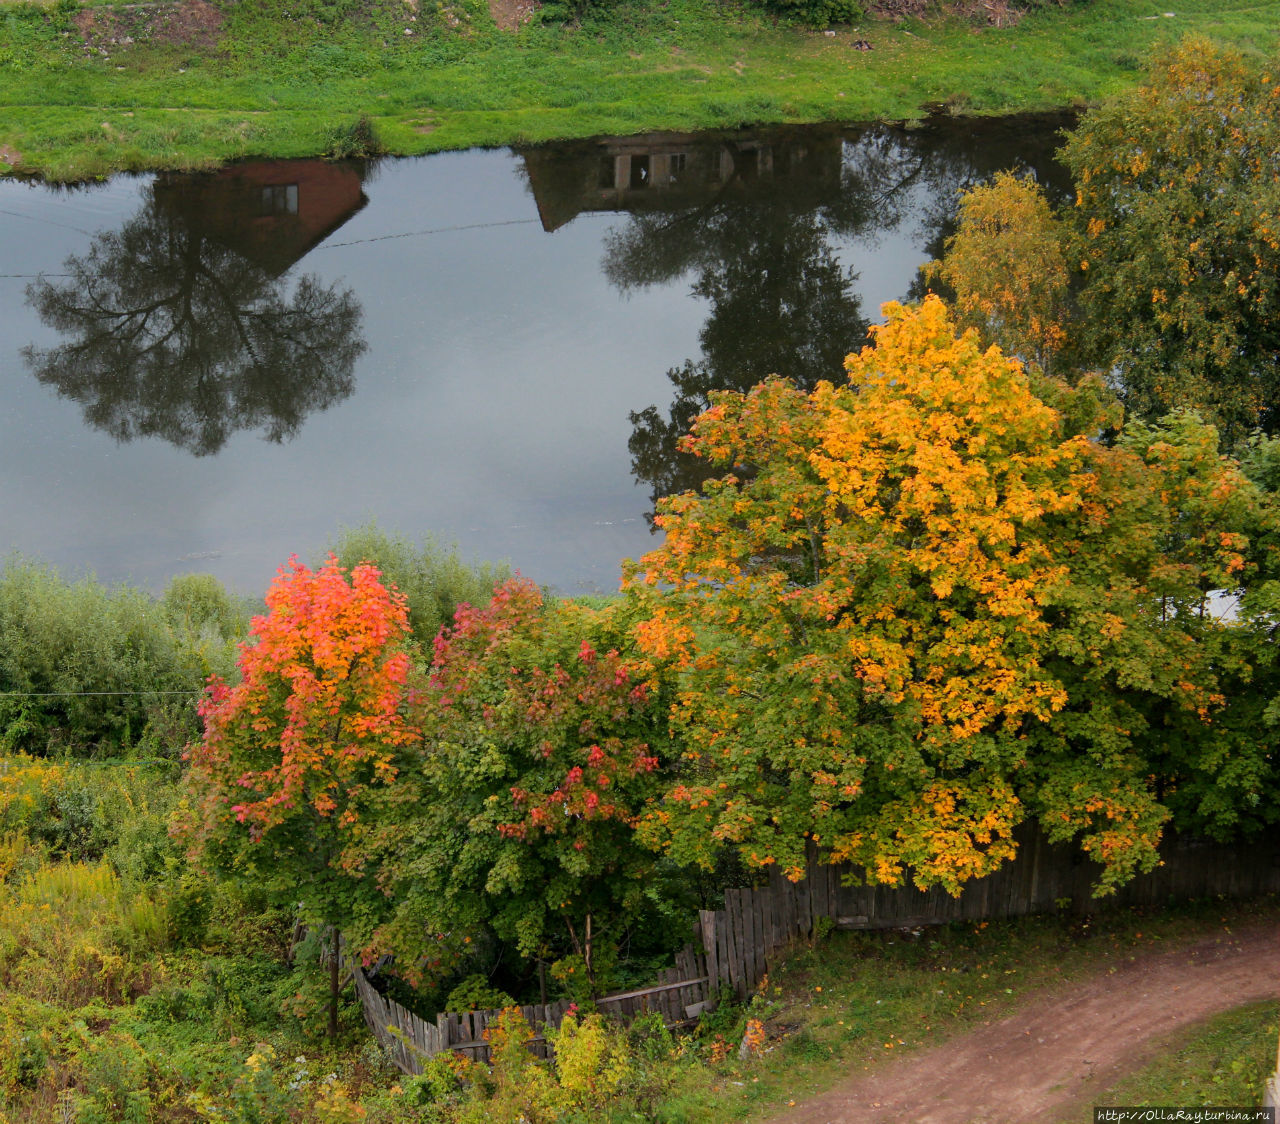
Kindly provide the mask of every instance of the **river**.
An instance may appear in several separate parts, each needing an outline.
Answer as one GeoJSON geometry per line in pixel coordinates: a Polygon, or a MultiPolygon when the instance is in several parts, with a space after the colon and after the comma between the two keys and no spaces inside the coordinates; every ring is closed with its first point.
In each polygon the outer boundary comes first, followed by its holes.
{"type": "Polygon", "coordinates": [[[787,128],[704,135],[655,135],[361,164],[253,160],[210,173],[125,176],[72,189],[0,180],[0,547],[62,568],[159,590],[176,573],[211,572],[243,594],[260,593],[290,554],[314,561],[343,528],[375,520],[385,530],[457,544],[464,556],[502,561],[566,594],[616,590],[621,558],[637,557],[657,543],[647,520],[657,494],[699,483],[699,471],[675,450],[676,437],[712,388],[743,388],[774,371],[806,383],[841,376],[840,357],[862,343],[883,302],[912,294],[919,265],[939,253],[961,188],[1007,167],[1035,174],[1059,198],[1069,187],[1052,155],[1068,118],[936,119],[918,125],[787,128]]]}

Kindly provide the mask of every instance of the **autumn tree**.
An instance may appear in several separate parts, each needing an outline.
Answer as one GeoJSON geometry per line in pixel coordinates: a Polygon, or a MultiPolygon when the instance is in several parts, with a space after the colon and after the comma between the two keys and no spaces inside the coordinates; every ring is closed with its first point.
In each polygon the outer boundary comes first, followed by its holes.
{"type": "MultiPolygon", "coordinates": [[[[383,906],[380,894],[351,871],[346,856],[367,826],[362,819],[370,794],[395,779],[397,755],[418,736],[404,713],[410,661],[403,650],[408,625],[402,597],[384,586],[375,568],[358,564],[348,574],[332,558],[315,572],[293,560],[280,570],[266,597],[267,614],[255,618],[240,657],[241,682],[231,685],[214,676],[200,710],[206,728],[202,741],[189,750],[189,793],[181,824],[202,862],[259,884],[282,902],[299,903],[305,920],[330,926],[336,943],[337,928],[364,921],[383,906]]],[[[330,1034],[336,1033],[337,955],[331,956],[330,1034]]]]}
{"type": "Polygon", "coordinates": [[[1209,590],[1241,580],[1265,504],[1248,480],[1210,446],[1200,423],[1136,433],[1127,443],[1105,448],[1091,437],[1120,419],[1098,383],[1032,385],[1021,363],[955,332],[941,301],[930,297],[917,311],[891,304],[873,345],[847,360],[848,384],[802,393],[784,381],[770,380],[746,394],[722,394],[696,423],[686,446],[721,471],[700,493],[672,497],[659,508],[667,542],[630,572],[630,589],[643,617],[636,638],[654,666],[674,669],[678,685],[671,717],[685,753],[673,783],[644,819],[642,834],[684,861],[706,861],[717,846],[734,845],[748,862],[800,873],[810,838],[832,859],[859,863],[873,881],[957,888],[1012,857],[1014,826],[1033,815],[1053,839],[1073,838],[1102,865],[1104,888],[1151,866],[1169,809],[1152,766],[1176,788],[1208,763],[1152,753],[1168,730],[1202,727],[1223,705],[1212,648],[1199,640],[1218,626],[1199,613],[1209,590]]]}
{"type": "Polygon", "coordinates": [[[1201,39],[1192,39],[1153,60],[1143,83],[1086,113],[1060,152],[1075,181],[1075,202],[1054,215],[1037,186],[1004,176],[970,190],[962,197],[960,226],[930,276],[952,288],[960,321],[1021,356],[1044,363],[1059,353],[1059,371],[1100,369],[1116,387],[1130,416],[1152,421],[1175,409],[1194,408],[1233,446],[1259,425],[1272,433],[1280,423],[1280,154],[1280,110],[1274,67],[1201,39]]]}
{"type": "Polygon", "coordinates": [[[985,339],[1048,370],[1067,339],[1069,273],[1060,221],[1055,217],[1044,191],[1034,180],[1002,171],[989,183],[975,185],[960,196],[957,232],[947,240],[945,256],[925,269],[928,275],[950,287],[957,322],[963,327],[975,327],[985,339]]]}
{"type": "Polygon", "coordinates": [[[368,865],[395,903],[395,916],[373,936],[372,948],[397,954],[397,971],[417,983],[446,979],[486,940],[495,939],[527,961],[546,960],[572,990],[580,979],[594,989],[629,921],[653,899],[655,857],[636,846],[633,827],[647,797],[655,791],[664,741],[664,719],[647,684],[635,678],[619,650],[624,635],[609,614],[569,602],[546,601],[533,583],[517,578],[500,585],[487,606],[459,606],[454,623],[437,638],[429,682],[416,700],[412,715],[425,734],[396,786],[379,797],[379,824],[368,841],[368,865]]]}
{"type": "Polygon", "coordinates": [[[1094,361],[1117,371],[1130,407],[1149,417],[1176,407],[1199,406],[1237,437],[1260,422],[1274,428],[1280,381],[1280,109],[1274,64],[1251,60],[1235,51],[1196,38],[1155,62],[1142,84],[1087,114],[1062,151],[1077,183],[1077,205],[1068,216],[1075,231],[1074,258],[1084,277],[1081,326],[1094,361]]]}

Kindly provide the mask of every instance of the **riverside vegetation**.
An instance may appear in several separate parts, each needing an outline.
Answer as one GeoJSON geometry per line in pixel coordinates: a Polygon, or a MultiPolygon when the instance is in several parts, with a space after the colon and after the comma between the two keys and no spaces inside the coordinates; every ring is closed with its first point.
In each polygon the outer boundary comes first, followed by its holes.
{"type": "MultiPolygon", "coordinates": [[[[247,881],[214,878],[189,862],[168,829],[185,793],[181,767],[151,731],[135,745],[135,759],[96,760],[90,744],[61,727],[59,758],[8,753],[0,762],[0,897],[6,920],[0,939],[0,1120],[38,1124],[55,1121],[422,1122],[485,1119],[736,1121],[768,1111],[828,1083],[849,1068],[938,1041],[1014,1005],[1021,995],[1182,936],[1274,914],[1274,906],[1182,908],[1172,912],[1104,914],[1083,927],[1077,919],[1038,918],[944,927],[919,938],[901,934],[832,934],[819,949],[800,949],[744,1008],[726,1004],[694,1033],[672,1034],[645,1022],[623,1035],[588,1021],[570,1027],[560,1068],[546,1078],[516,1051],[499,1049],[497,1070],[441,1060],[412,1080],[392,1070],[371,1043],[349,989],[342,1000],[337,1038],[328,1037],[323,950],[314,938],[290,948],[296,914],[247,881]],[[750,1031],[757,1052],[739,1059],[737,1045],[750,1031]]],[[[1133,1104],[1176,1088],[1183,1103],[1246,1103],[1257,1098],[1273,1042],[1275,1008],[1264,1004],[1210,1023],[1178,1045],[1189,1066],[1142,1071],[1122,1087],[1133,1104]]],[[[40,576],[47,600],[149,603],[142,594],[65,582],[37,566],[10,565],[1,584],[9,593],[40,576]]],[[[242,607],[226,596],[201,599],[224,623],[198,631],[231,639],[243,627],[242,607]]],[[[495,999],[489,978],[472,975],[448,997],[458,1007],[495,999]]],[[[443,591],[438,574],[425,567],[418,576],[443,591]]],[[[362,548],[377,547],[380,535],[361,532],[362,548]]]]}
{"type": "Polygon", "coordinates": [[[1150,0],[1023,0],[985,6],[907,1],[832,5],[829,15],[848,17],[863,6],[867,12],[829,38],[803,24],[828,15],[823,2],[706,4],[705,0],[622,0],[616,3],[548,3],[517,33],[499,30],[482,0],[272,0],[251,4],[186,2],[135,7],[76,0],[0,0],[0,166],[67,180],[125,170],[204,167],[246,156],[417,154],[447,149],[665,129],[690,130],[766,123],[917,118],[934,106],[956,113],[996,113],[1091,104],[1134,84],[1146,53],[1194,32],[1253,51],[1273,51],[1279,33],[1271,6],[1246,0],[1187,0],[1170,19],[1150,0]],[[995,9],[1012,26],[991,27],[983,21],[995,9]],[[856,38],[872,43],[870,52],[852,49],[856,38]]]}
{"type": "MultiPolygon", "coordinates": [[[[782,380],[715,395],[682,446],[711,470],[703,487],[658,502],[665,543],[627,570],[621,597],[592,604],[554,600],[526,581],[367,529],[347,536],[319,566],[285,565],[255,618],[208,578],[180,578],[160,599],[61,578],[18,560],[0,574],[1,883],[7,922],[0,940],[0,1107],[18,1120],[708,1120],[705,1091],[783,1030],[768,989],[746,1010],[727,1004],[686,1039],[650,1022],[616,1031],[589,1010],[593,995],[643,981],[685,936],[691,911],[773,864],[798,875],[808,843],[878,883],[957,888],[1012,857],[1015,827],[1027,819],[1097,862],[1099,897],[1154,863],[1165,830],[1248,839],[1274,829],[1280,682],[1273,637],[1280,593],[1280,443],[1269,407],[1277,359],[1275,81],[1266,63],[1198,40],[1159,57],[1139,86],[1086,116],[1065,151],[1080,189],[1075,208],[1055,215],[1032,186],[1004,178],[967,196],[958,231],[932,274],[952,299],[889,306],[870,346],[846,361],[847,379],[805,392],[782,380]],[[527,1055],[515,1013],[495,1031],[493,1070],[439,1057],[421,1078],[398,1080],[371,1046],[358,1049],[359,1015],[321,964],[337,927],[398,999],[423,1011],[501,1005],[549,990],[579,1002],[548,1066],[527,1055]],[[1136,144],[1170,122],[1194,135],[1188,147],[1136,144]],[[208,677],[199,724],[177,701],[208,677]],[[1028,220],[1014,229],[992,219],[992,194],[1028,220]],[[1128,334],[1098,319],[1111,306],[1133,323],[1128,334]],[[1097,293],[1132,287],[1113,307],[1097,293]],[[1019,271],[1024,252],[1050,268],[1019,271]]],[[[963,997],[918,985],[954,962],[999,961],[1028,936],[1046,964],[1063,961],[1064,925],[1044,918],[1015,924],[932,933],[910,972],[878,938],[841,938],[866,978],[845,992],[850,1034],[836,1011],[786,1040],[786,1078],[744,1068],[765,1091],[889,1031],[904,1046],[1013,991],[966,981],[963,997]]],[[[1107,931],[1122,941],[1181,922],[1121,915],[1107,931]]],[[[1257,1071],[1242,1060],[1233,1094],[1252,1088],[1257,1071]]]]}

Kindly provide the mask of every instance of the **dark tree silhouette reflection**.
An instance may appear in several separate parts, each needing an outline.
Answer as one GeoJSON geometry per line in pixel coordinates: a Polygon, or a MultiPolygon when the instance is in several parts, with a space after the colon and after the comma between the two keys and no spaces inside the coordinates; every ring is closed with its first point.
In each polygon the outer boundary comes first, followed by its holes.
{"type": "Polygon", "coordinates": [[[688,158],[685,167],[711,167],[713,182],[698,196],[688,186],[664,208],[657,195],[632,193],[625,203],[639,211],[606,238],[603,272],[623,293],[691,274],[693,294],[707,299],[711,310],[699,336],[703,355],[668,371],[674,397],[665,412],[655,405],[631,414],[633,430],[629,443],[633,474],[649,490],[652,503],[670,493],[699,488],[711,469],[679,450],[678,441],[717,390],[745,391],[765,377],[777,373],[810,390],[821,379],[839,380],[844,356],[864,343],[868,325],[852,287],[857,274],[838,259],[838,241],[891,231],[910,219],[923,246],[938,247],[951,229],[958,193],[1001,169],[1032,170],[1060,191],[1066,177],[1052,157],[1062,119],[1023,119],[1015,124],[932,119],[918,128],[878,126],[852,131],[810,129],[797,134],[769,133],[719,141],[723,156],[688,158]]]}
{"type": "Polygon", "coordinates": [[[653,504],[664,495],[699,487],[710,471],[704,462],[680,451],[677,444],[693,419],[708,407],[712,391],[728,389],[745,391],[771,373],[784,376],[807,388],[839,374],[843,357],[864,338],[867,326],[851,288],[854,276],[838,262],[814,216],[778,214],[765,209],[738,210],[723,232],[721,260],[703,264],[692,290],[710,302],[711,310],[700,334],[703,355],[667,372],[675,394],[664,416],[655,405],[631,414],[633,430],[629,443],[634,476],[648,487],[653,504]]]}
{"type": "Polygon", "coordinates": [[[273,443],[291,438],[309,415],[346,398],[354,390],[354,363],[367,347],[360,331],[362,310],[352,291],[305,274],[290,283],[287,266],[364,203],[358,172],[315,173],[330,196],[320,209],[299,207],[300,191],[307,191],[306,170],[274,164],[243,166],[219,177],[160,177],[149,186],[144,206],[121,230],[97,235],[87,253],[66,261],[67,279],[37,281],[27,288],[27,300],[44,322],[69,338],[55,347],[23,349],[24,358],[39,381],[81,405],[86,421],[123,442],[155,435],[198,456],[214,454],[238,430],[256,430],[273,443]]]}

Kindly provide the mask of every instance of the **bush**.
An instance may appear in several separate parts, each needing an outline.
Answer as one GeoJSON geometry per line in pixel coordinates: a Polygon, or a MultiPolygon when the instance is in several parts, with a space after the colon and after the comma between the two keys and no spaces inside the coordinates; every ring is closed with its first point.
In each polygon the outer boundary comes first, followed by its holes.
{"type": "Polygon", "coordinates": [[[532,1033],[518,1007],[503,1011],[496,1025],[486,1033],[490,1043],[492,1071],[487,1080],[475,1081],[457,1118],[461,1124],[497,1124],[503,1122],[534,1124],[553,1121],[591,1122],[617,1120],[652,1119],[652,1106],[666,1079],[656,1068],[644,1065],[633,1050],[626,1031],[608,1024],[600,1014],[566,1015],[558,1030],[548,1030],[547,1038],[556,1047],[553,1062],[539,1063],[526,1047],[532,1033]]]}
{"type": "Polygon", "coordinates": [[[445,1011],[460,1012],[475,1010],[491,1010],[512,1005],[514,1001],[507,993],[493,986],[485,975],[477,973],[468,976],[452,989],[445,1001],[445,1011]]]}
{"type": "Polygon", "coordinates": [[[778,16],[814,28],[825,27],[833,23],[851,23],[865,15],[867,9],[857,0],[765,0],[766,9],[778,16]]]}
{"type": "Polygon", "coordinates": [[[337,127],[331,131],[326,148],[325,156],[333,160],[366,159],[382,155],[387,151],[378,136],[375,127],[369,118],[363,116],[351,124],[337,127]]]}
{"type": "Polygon", "coordinates": [[[381,571],[384,583],[395,586],[407,599],[411,632],[418,647],[429,656],[431,644],[443,625],[451,622],[457,606],[463,603],[479,605],[488,603],[496,586],[510,577],[510,569],[504,565],[464,562],[453,547],[446,548],[428,536],[418,545],[403,537],[386,534],[374,522],[357,528],[345,530],[331,549],[343,567],[348,570],[360,562],[371,562],[381,571]]]}
{"type": "Polygon", "coordinates": [[[211,577],[178,578],[160,603],[137,589],[105,586],[91,579],[68,583],[53,569],[13,557],[0,566],[0,751],[83,756],[115,756],[141,748],[156,754],[175,755],[197,729],[193,704],[209,673],[234,667],[234,641],[243,634],[246,613],[236,607],[211,577]]]}
{"type": "Polygon", "coordinates": [[[0,758],[0,834],[18,833],[61,859],[95,862],[108,857],[116,871],[138,884],[157,875],[174,849],[167,836],[168,817],[175,799],[175,790],[156,766],[141,764],[110,766],[54,762],[30,757],[0,758]]]}

